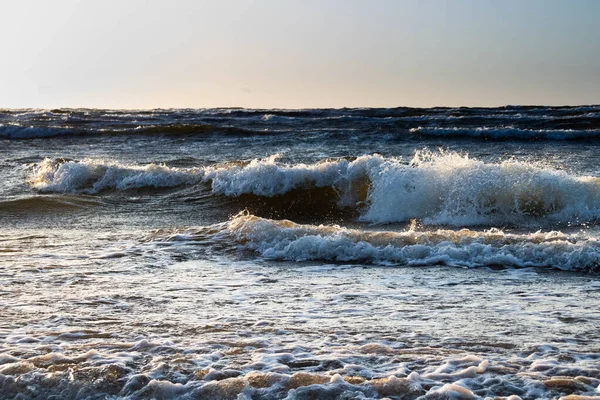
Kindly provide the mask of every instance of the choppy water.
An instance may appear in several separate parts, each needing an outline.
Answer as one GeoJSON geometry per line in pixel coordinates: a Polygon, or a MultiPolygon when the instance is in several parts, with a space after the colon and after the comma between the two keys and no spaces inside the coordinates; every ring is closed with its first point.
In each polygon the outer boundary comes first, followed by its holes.
{"type": "Polygon", "coordinates": [[[255,110],[232,109],[116,111],[112,110],[0,110],[0,382],[0,398],[39,399],[53,398],[328,399],[443,399],[447,398],[600,399],[600,106],[431,109],[255,110]]]}

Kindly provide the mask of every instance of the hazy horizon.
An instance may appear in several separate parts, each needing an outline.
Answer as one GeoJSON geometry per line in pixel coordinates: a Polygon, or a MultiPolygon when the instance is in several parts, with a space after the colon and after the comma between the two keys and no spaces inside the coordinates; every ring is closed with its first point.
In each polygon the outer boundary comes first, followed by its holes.
{"type": "Polygon", "coordinates": [[[337,1],[236,1],[220,2],[182,0],[170,3],[148,0],[133,0],[128,2],[59,0],[51,3],[33,0],[5,5],[7,19],[0,29],[3,36],[12,38],[4,43],[8,61],[0,66],[0,108],[98,108],[117,109],[242,107],[288,109],[362,107],[493,107],[509,105],[587,105],[600,103],[600,47],[597,41],[600,31],[596,18],[600,13],[600,2],[543,0],[501,2],[461,0],[347,2],[337,1]]]}
{"type": "Polygon", "coordinates": [[[100,107],[86,106],[82,107],[70,106],[40,107],[0,107],[0,109],[9,110],[18,110],[22,109],[37,110],[86,110],[84,109],[95,110],[139,111],[150,110],[181,110],[188,109],[192,110],[215,109],[223,109],[262,110],[281,110],[285,111],[308,110],[323,110],[330,109],[334,110],[351,109],[377,109],[386,108],[390,109],[399,108],[413,108],[417,109],[422,108],[429,108],[433,109],[440,108],[446,108],[450,109],[459,108],[480,108],[484,109],[488,108],[492,109],[510,107],[545,107],[562,108],[595,107],[600,106],[600,103],[596,104],[591,103],[589,104],[506,104],[495,106],[459,105],[407,106],[402,105],[394,106],[355,106],[351,107],[347,106],[333,107],[253,107],[231,106],[190,107],[134,107],[130,108],[124,107],[100,107]]]}

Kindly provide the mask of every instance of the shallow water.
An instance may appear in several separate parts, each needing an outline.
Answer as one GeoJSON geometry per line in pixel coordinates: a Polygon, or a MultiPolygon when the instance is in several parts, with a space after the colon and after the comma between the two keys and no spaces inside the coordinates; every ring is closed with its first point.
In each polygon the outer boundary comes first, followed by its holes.
{"type": "Polygon", "coordinates": [[[0,398],[366,399],[469,398],[551,399],[600,396],[600,235],[597,224],[600,213],[600,175],[596,145],[598,108],[536,108],[472,109],[314,110],[292,112],[273,110],[177,110],[122,112],[102,110],[3,110],[0,209],[0,398]]]}

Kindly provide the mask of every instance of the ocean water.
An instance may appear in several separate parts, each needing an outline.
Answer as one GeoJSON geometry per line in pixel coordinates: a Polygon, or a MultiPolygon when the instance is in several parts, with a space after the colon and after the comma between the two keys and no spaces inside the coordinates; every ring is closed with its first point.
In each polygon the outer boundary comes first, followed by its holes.
{"type": "Polygon", "coordinates": [[[600,106],[542,107],[271,110],[226,109],[146,110],[0,110],[0,399],[267,399],[600,399],[600,106]]]}

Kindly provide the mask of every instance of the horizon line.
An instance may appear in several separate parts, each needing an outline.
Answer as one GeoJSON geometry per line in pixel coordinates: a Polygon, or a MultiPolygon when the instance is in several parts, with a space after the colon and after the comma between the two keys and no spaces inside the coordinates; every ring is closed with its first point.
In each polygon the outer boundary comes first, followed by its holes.
{"type": "Polygon", "coordinates": [[[208,110],[212,109],[251,110],[272,110],[291,111],[314,110],[332,110],[355,109],[397,109],[401,108],[412,109],[467,109],[471,108],[486,109],[491,109],[515,107],[531,107],[566,108],[589,107],[600,107],[600,103],[581,104],[507,104],[495,106],[480,106],[466,105],[450,106],[446,105],[426,106],[353,106],[331,107],[291,107],[287,108],[273,107],[254,107],[232,106],[189,107],[150,107],[146,108],[140,107],[118,107],[114,108],[110,107],[91,107],[87,106],[81,107],[66,106],[50,107],[0,107],[0,110],[79,110],[107,110],[124,111],[147,110],[208,110]]]}

